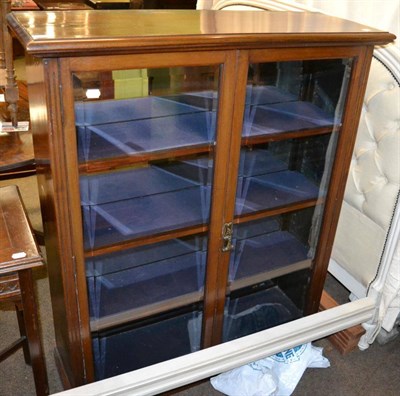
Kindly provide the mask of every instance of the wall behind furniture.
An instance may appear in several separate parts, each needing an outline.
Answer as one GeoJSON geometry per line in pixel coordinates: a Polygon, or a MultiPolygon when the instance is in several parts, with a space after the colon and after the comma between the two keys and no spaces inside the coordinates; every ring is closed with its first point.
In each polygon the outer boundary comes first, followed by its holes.
{"type": "MultiPolygon", "coordinates": [[[[327,14],[347,19],[372,27],[393,33],[398,37],[400,36],[400,4],[399,0],[382,0],[378,2],[375,0],[275,0],[259,0],[253,1],[249,0],[235,1],[226,0],[226,6],[239,4],[244,5],[258,5],[263,2],[267,6],[274,3],[288,6],[295,5],[304,6],[316,9],[327,14]]],[[[210,9],[217,4],[222,4],[222,0],[197,0],[197,9],[210,9]]],[[[400,49],[400,39],[398,38],[395,43],[400,49]]]]}
{"type": "Polygon", "coordinates": [[[400,4],[399,0],[382,0],[378,2],[375,0],[297,0],[291,2],[303,4],[307,6],[314,7],[327,14],[347,19],[393,33],[398,37],[395,43],[400,49],[400,4]]]}

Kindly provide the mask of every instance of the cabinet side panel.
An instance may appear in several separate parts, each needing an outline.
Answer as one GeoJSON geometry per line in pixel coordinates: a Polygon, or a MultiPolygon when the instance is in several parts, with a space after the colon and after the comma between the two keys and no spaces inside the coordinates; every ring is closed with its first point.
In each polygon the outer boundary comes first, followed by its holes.
{"type": "Polygon", "coordinates": [[[63,300],[64,291],[62,281],[62,271],[59,254],[57,247],[57,236],[55,219],[54,196],[50,163],[49,143],[48,128],[47,130],[48,117],[46,103],[46,95],[44,79],[44,70],[42,62],[38,58],[26,57],[26,65],[29,95],[30,113],[31,127],[33,138],[37,175],[38,185],[45,238],[47,262],[47,269],[49,278],[53,315],[55,326],[56,345],[62,361],[68,361],[68,334],[66,322],[66,312],[63,300]]]}
{"type": "Polygon", "coordinates": [[[312,275],[312,279],[308,301],[307,313],[313,313],[318,311],[319,303],[322,293],[337,226],[339,216],[344,194],[348,172],[357,132],[372,56],[373,47],[362,47],[358,49],[358,55],[354,55],[354,63],[349,85],[342,126],[337,145],[337,152],[332,170],[331,181],[329,189],[319,243],[312,275]]]}
{"type": "Polygon", "coordinates": [[[37,169],[37,175],[46,246],[48,272],[50,285],[58,362],[60,366],[60,373],[65,387],[77,386],[86,382],[85,377],[79,332],[78,310],[75,299],[74,259],[70,253],[68,238],[68,212],[62,198],[66,187],[62,164],[63,150],[60,131],[56,126],[61,124],[60,119],[60,101],[57,81],[57,60],[41,61],[32,57],[27,58],[27,75],[29,95],[31,125],[37,169]]]}
{"type": "MultiPolygon", "coordinates": [[[[73,346],[76,350],[77,359],[82,359],[81,373],[85,375],[85,382],[92,382],[94,378],[92,347],[89,319],[89,312],[83,244],[84,237],[82,232],[83,228],[81,216],[81,210],[78,163],[73,94],[73,79],[70,68],[70,59],[59,59],[59,72],[60,83],[63,88],[61,101],[62,105],[62,119],[57,121],[62,123],[59,128],[62,132],[62,140],[60,144],[66,154],[62,160],[64,174],[62,176],[62,180],[66,189],[63,194],[65,208],[67,217],[69,234],[65,236],[69,241],[70,256],[74,258],[71,269],[71,280],[74,276],[74,302],[76,310],[73,319],[73,330],[76,337],[73,341],[73,346]]],[[[79,378],[80,371],[74,374],[79,378]]],[[[65,259],[69,261],[69,256],[65,259]]]]}

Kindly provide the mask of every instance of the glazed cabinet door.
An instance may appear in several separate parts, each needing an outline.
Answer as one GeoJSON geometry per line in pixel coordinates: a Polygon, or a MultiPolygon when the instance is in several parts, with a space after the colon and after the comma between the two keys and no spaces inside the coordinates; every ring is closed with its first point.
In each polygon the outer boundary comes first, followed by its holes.
{"type": "Polygon", "coordinates": [[[232,109],[232,95],[227,95],[235,66],[232,53],[197,53],[96,58],[69,60],[66,75],[70,80],[73,88],[70,94],[73,107],[73,138],[78,172],[73,176],[79,186],[79,208],[81,220],[82,254],[77,267],[87,291],[80,290],[82,304],[87,301],[95,374],[97,380],[123,373],[198,350],[201,346],[202,331],[201,320],[204,304],[205,276],[208,265],[218,265],[212,258],[218,242],[210,243],[210,235],[220,228],[223,215],[221,193],[224,189],[226,158],[229,152],[229,113],[232,109]]]}
{"type": "MultiPolygon", "coordinates": [[[[347,50],[333,52],[322,49],[311,54],[301,50],[276,51],[273,55],[268,51],[243,52],[239,60],[233,134],[228,206],[230,213],[223,232],[227,240],[224,250],[229,253],[229,263],[225,275],[225,300],[216,305],[218,327],[212,343],[231,340],[294,320],[309,313],[310,287],[313,283],[315,274],[326,271],[326,263],[317,257],[318,251],[328,248],[329,238],[324,220],[333,216],[332,206],[327,209],[328,192],[335,194],[338,185],[330,186],[332,172],[341,172],[343,159],[337,149],[339,139],[345,139],[346,131],[342,129],[344,111],[354,59],[347,50]]],[[[318,289],[322,293],[322,283],[318,289]]]]}

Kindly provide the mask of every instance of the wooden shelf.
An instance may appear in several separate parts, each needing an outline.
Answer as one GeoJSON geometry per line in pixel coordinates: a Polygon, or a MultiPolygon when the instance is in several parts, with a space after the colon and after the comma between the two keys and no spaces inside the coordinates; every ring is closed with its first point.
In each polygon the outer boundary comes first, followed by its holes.
{"type": "Polygon", "coordinates": [[[289,274],[301,270],[306,269],[310,269],[312,264],[312,260],[304,260],[299,262],[289,265],[270,271],[261,272],[256,275],[233,281],[229,284],[228,291],[231,293],[236,291],[250,286],[259,284],[263,282],[289,274]]]}
{"type": "MultiPolygon", "coordinates": [[[[156,233],[146,236],[131,239],[108,245],[103,246],[96,248],[89,248],[85,250],[85,257],[96,257],[105,254],[113,253],[122,249],[123,250],[168,240],[171,239],[184,237],[192,235],[196,235],[209,232],[209,228],[207,224],[200,224],[195,226],[178,229],[167,232],[156,233]]],[[[234,224],[241,224],[252,221],[279,215],[313,207],[323,203],[323,199],[315,199],[300,202],[277,208],[269,209],[235,217],[234,224]]]]}
{"type": "Polygon", "coordinates": [[[272,133],[267,134],[263,135],[253,136],[247,136],[242,138],[242,146],[250,146],[258,144],[267,143],[285,140],[291,139],[304,138],[308,137],[324,135],[332,133],[334,126],[330,126],[311,129],[306,129],[293,131],[272,133]]]}
{"type": "Polygon", "coordinates": [[[147,164],[156,161],[160,161],[172,158],[178,159],[193,155],[198,155],[210,153],[214,152],[214,146],[210,144],[195,146],[194,147],[169,150],[161,150],[157,152],[147,153],[136,153],[128,156],[124,156],[116,158],[111,158],[87,162],[79,164],[79,172],[82,174],[90,174],[104,172],[139,164],[147,164]]]}
{"type": "Polygon", "coordinates": [[[198,292],[189,294],[172,299],[166,300],[162,302],[144,306],[140,308],[129,310],[116,314],[103,317],[95,320],[91,320],[90,325],[91,332],[101,331],[125,324],[130,323],[144,319],[161,313],[166,312],[193,304],[201,302],[203,298],[203,293],[198,292]]]}
{"type": "MultiPolygon", "coordinates": [[[[208,144],[165,150],[160,150],[156,152],[140,152],[124,156],[113,158],[106,158],[99,160],[93,160],[79,163],[79,172],[82,174],[90,174],[104,172],[139,164],[147,164],[156,161],[160,161],[172,158],[178,159],[196,155],[210,154],[212,157],[215,148],[213,144],[207,143],[208,144]]],[[[300,138],[325,135],[332,133],[333,125],[332,126],[319,128],[286,132],[272,133],[256,136],[251,136],[242,138],[242,146],[252,146],[260,144],[300,138]]]]}

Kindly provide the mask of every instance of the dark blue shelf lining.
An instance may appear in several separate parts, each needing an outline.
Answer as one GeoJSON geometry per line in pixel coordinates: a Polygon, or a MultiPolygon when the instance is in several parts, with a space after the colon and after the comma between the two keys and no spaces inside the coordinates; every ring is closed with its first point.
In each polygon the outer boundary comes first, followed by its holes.
{"type": "Polygon", "coordinates": [[[85,249],[98,247],[121,242],[122,241],[179,229],[207,223],[210,209],[210,187],[196,186],[191,188],[127,200],[102,205],[82,206],[83,212],[85,236],[85,249]]]}
{"type": "Polygon", "coordinates": [[[271,152],[265,149],[256,149],[250,150],[242,149],[240,154],[239,173],[239,177],[247,177],[260,175],[264,174],[277,172],[286,170],[288,166],[285,162],[281,160],[275,155],[271,152]]]}
{"type": "Polygon", "coordinates": [[[248,287],[253,287],[256,285],[260,285],[264,284],[272,279],[295,273],[296,272],[302,270],[307,270],[311,269],[312,265],[312,259],[307,259],[305,260],[296,262],[296,263],[263,272],[258,273],[254,275],[241,278],[235,280],[228,285],[227,290],[230,293],[234,293],[248,287]]]}
{"type": "Polygon", "coordinates": [[[261,235],[267,234],[278,231],[281,229],[282,220],[281,220],[280,216],[271,217],[263,218],[243,223],[240,223],[234,226],[234,231],[233,238],[239,241],[243,239],[246,239],[261,235]]]}
{"type": "Polygon", "coordinates": [[[90,326],[91,332],[103,331],[127,324],[133,321],[138,321],[145,320],[150,317],[154,317],[176,309],[185,309],[195,304],[199,304],[203,301],[204,295],[203,290],[190,293],[180,295],[180,296],[157,302],[137,308],[124,310],[118,313],[105,316],[97,319],[91,317],[90,326]]]}
{"type": "MultiPolygon", "coordinates": [[[[181,161],[158,166],[152,165],[141,168],[135,168],[90,175],[81,175],[80,180],[81,205],[97,205],[124,200],[180,190],[202,184],[207,185],[211,184],[213,160],[206,156],[194,159],[181,161]]],[[[285,162],[278,159],[267,150],[247,150],[241,149],[239,176],[254,176],[286,170],[287,166],[285,162]]]]}
{"type": "Polygon", "coordinates": [[[246,88],[246,104],[255,105],[270,104],[291,102],[297,100],[297,96],[275,86],[256,86],[248,85],[246,88]]]}
{"type": "Polygon", "coordinates": [[[130,121],[163,117],[189,113],[204,112],[203,108],[193,106],[167,99],[167,97],[156,97],[151,96],[146,97],[118,100],[103,100],[87,102],[75,102],[75,121],[77,126],[89,126],[130,121]]]}
{"type": "Polygon", "coordinates": [[[310,181],[303,175],[294,171],[284,171],[253,177],[239,178],[237,189],[236,204],[235,215],[242,215],[256,211],[265,210],[311,199],[317,199],[319,192],[319,188],[314,183],[310,181]]]}
{"type": "MultiPolygon", "coordinates": [[[[203,286],[205,270],[205,250],[173,257],[169,257],[162,260],[161,256],[155,257],[160,261],[148,262],[155,256],[147,257],[148,250],[143,252],[141,247],[138,252],[133,252],[127,257],[133,259],[115,267],[121,257],[117,254],[109,258],[109,268],[105,267],[104,275],[88,277],[88,283],[92,330],[123,323],[125,321],[148,316],[150,311],[154,314],[198,301],[201,297],[196,291],[201,292],[203,286]],[[115,271],[120,266],[123,270],[115,271]],[[139,257],[139,263],[134,260],[139,257]]],[[[230,291],[255,284],[299,270],[310,267],[312,261],[307,257],[308,249],[287,231],[276,230],[280,223],[274,219],[265,219],[257,224],[247,223],[237,227],[241,238],[262,232],[266,233],[243,239],[234,239],[235,249],[231,256],[230,273],[230,291]]],[[[196,248],[195,244],[184,248],[196,248]]],[[[179,244],[172,247],[175,251],[179,244]]],[[[104,264],[99,260],[102,269],[104,264]]],[[[166,250],[158,250],[159,254],[166,250]]]]}
{"type": "Polygon", "coordinates": [[[293,116],[303,120],[308,121],[317,126],[326,126],[334,124],[334,117],[330,115],[323,110],[317,106],[311,103],[303,101],[292,101],[294,102],[280,103],[273,104],[266,106],[261,106],[260,108],[269,110],[273,111],[290,116],[293,116]]]}
{"type": "MultiPolygon", "coordinates": [[[[297,100],[297,96],[287,92],[277,87],[273,86],[257,86],[247,85],[246,90],[246,104],[256,105],[280,103],[288,102],[297,100]]],[[[200,91],[196,92],[184,93],[180,95],[176,95],[174,98],[177,102],[182,103],[187,103],[186,99],[189,95],[189,97],[196,97],[203,98],[206,100],[217,100],[217,91],[206,90],[208,91],[200,91]]],[[[208,104],[205,108],[209,108],[208,104]]]]}
{"type": "MultiPolygon", "coordinates": [[[[102,336],[92,335],[96,380],[99,380],[134,370],[189,353],[193,351],[191,347],[191,341],[187,326],[189,320],[199,315],[197,311],[179,315],[151,324],[143,325],[142,327],[124,330],[117,334],[102,336]]],[[[197,345],[200,345],[200,339],[195,341],[197,345]]]]}
{"type": "MultiPolygon", "coordinates": [[[[288,166],[285,162],[277,158],[277,156],[265,149],[256,149],[250,150],[246,149],[242,149],[240,154],[239,175],[243,177],[254,176],[286,170],[288,166]]],[[[179,161],[169,164],[165,169],[172,173],[188,179],[194,182],[204,184],[211,184],[212,180],[213,160],[207,156],[203,156],[201,157],[179,161]]]]}
{"type": "Polygon", "coordinates": [[[206,252],[198,252],[170,258],[145,265],[135,267],[122,271],[95,277],[91,277],[87,279],[89,292],[90,312],[91,321],[124,312],[147,307],[145,312],[149,311],[148,307],[161,302],[163,306],[168,305],[168,301],[194,293],[201,292],[204,286],[206,252]]]}
{"type": "Polygon", "coordinates": [[[205,236],[197,235],[184,238],[178,238],[160,242],[119,251],[95,257],[89,257],[85,260],[86,272],[86,277],[95,277],[110,274],[145,265],[152,263],[158,262],[175,257],[207,250],[207,240],[205,236]]]}
{"type": "Polygon", "coordinates": [[[151,165],[146,167],[140,168],[116,171],[102,174],[84,175],[80,176],[80,192],[82,205],[99,205],[111,202],[115,202],[124,200],[180,190],[187,188],[193,187],[199,184],[194,181],[166,171],[161,167],[151,165]]]}
{"type": "Polygon", "coordinates": [[[233,239],[235,249],[231,256],[229,279],[231,283],[241,279],[278,270],[291,265],[308,260],[308,254],[309,248],[300,242],[291,234],[287,231],[280,230],[246,239],[233,239]]]}
{"type": "MultiPolygon", "coordinates": [[[[143,326],[129,329],[124,326],[119,333],[117,328],[112,334],[98,335],[94,333],[92,337],[97,380],[116,375],[198,350],[200,346],[201,326],[202,314],[194,311],[150,324],[144,322],[143,326]]],[[[224,341],[235,339],[259,331],[296,319],[301,316],[301,313],[289,298],[277,286],[260,292],[228,301],[224,327],[224,341]]]]}
{"type": "MultiPolygon", "coordinates": [[[[140,153],[150,153],[165,150],[171,150],[186,147],[211,144],[215,141],[216,121],[216,112],[201,111],[193,113],[178,112],[161,117],[153,115],[154,118],[133,119],[104,123],[99,122],[95,125],[83,126],[83,124],[77,124],[79,158],[80,162],[104,158],[109,158],[140,153]]],[[[311,103],[298,101],[280,103],[268,105],[250,105],[246,106],[243,130],[243,136],[256,136],[273,133],[281,133],[297,130],[312,129],[333,124],[333,118],[311,103]]],[[[108,102],[114,112],[118,113],[115,102],[108,102]]],[[[165,101],[169,103],[176,103],[178,107],[186,105],[171,101],[165,101]]],[[[106,103],[100,103],[99,108],[104,107],[106,103]]]]}
{"type": "Polygon", "coordinates": [[[323,111],[311,103],[307,102],[298,101],[296,102],[288,102],[271,105],[253,106],[246,106],[245,111],[243,129],[243,135],[248,137],[302,130],[313,129],[320,127],[333,125],[334,119],[323,111]]]}
{"type": "Polygon", "coordinates": [[[227,312],[224,319],[223,340],[225,342],[282,324],[301,317],[301,312],[279,287],[276,286],[260,292],[227,301],[227,312]]]}
{"type": "MultiPolygon", "coordinates": [[[[83,211],[85,235],[85,248],[94,248],[140,237],[207,223],[210,209],[210,187],[197,186],[180,190],[98,205],[82,206],[83,211]]],[[[300,173],[292,171],[285,171],[259,176],[239,179],[235,214],[240,215],[250,213],[254,211],[265,210],[318,197],[319,190],[317,186],[300,173]]]]}
{"type": "Polygon", "coordinates": [[[203,145],[207,143],[211,144],[215,140],[216,114],[211,112],[200,112],[202,113],[187,114],[166,117],[132,121],[86,127],[85,130],[87,134],[93,133],[98,135],[108,143],[127,155],[144,152],[151,152],[199,145],[203,145]]]}

